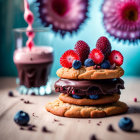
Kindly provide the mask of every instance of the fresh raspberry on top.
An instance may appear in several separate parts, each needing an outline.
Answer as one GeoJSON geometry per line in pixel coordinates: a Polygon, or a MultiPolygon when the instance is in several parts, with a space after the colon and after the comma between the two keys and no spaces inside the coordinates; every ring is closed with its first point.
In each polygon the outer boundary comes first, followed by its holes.
{"type": "Polygon", "coordinates": [[[98,49],[94,49],[90,52],[89,57],[90,58],[91,58],[95,64],[99,64],[103,62],[104,58],[104,56],[102,52],[98,49]]]}
{"type": "Polygon", "coordinates": [[[110,55],[109,58],[110,63],[112,64],[116,64],[117,66],[121,66],[123,63],[123,56],[119,51],[113,50],[110,55]]]}
{"type": "Polygon", "coordinates": [[[107,59],[111,52],[111,45],[109,41],[106,37],[103,36],[101,37],[97,40],[96,47],[97,49],[101,50],[105,57],[107,59]]]}
{"type": "Polygon", "coordinates": [[[72,64],[74,60],[79,60],[79,57],[77,53],[73,50],[67,50],[60,58],[60,63],[63,67],[70,68],[72,67],[72,64]]]}
{"type": "Polygon", "coordinates": [[[79,56],[80,58],[81,63],[82,62],[83,65],[85,63],[83,62],[87,59],[90,52],[90,49],[87,43],[81,40],[80,40],[75,44],[75,48],[74,48],[76,52],[79,56]]]}

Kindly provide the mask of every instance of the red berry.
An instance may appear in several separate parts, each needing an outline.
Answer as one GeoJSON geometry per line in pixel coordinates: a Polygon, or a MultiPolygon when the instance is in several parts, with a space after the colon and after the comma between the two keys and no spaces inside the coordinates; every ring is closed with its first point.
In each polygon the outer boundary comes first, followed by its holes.
{"type": "Polygon", "coordinates": [[[108,58],[109,54],[110,56],[111,50],[111,45],[109,41],[106,37],[103,36],[101,37],[97,40],[96,47],[97,49],[101,50],[105,57],[106,58],[108,58]]]}
{"type": "Polygon", "coordinates": [[[77,53],[73,50],[67,50],[60,58],[60,63],[63,67],[70,68],[72,67],[72,64],[74,60],[79,60],[79,57],[77,53]]]}
{"type": "Polygon", "coordinates": [[[79,56],[81,62],[84,63],[85,60],[87,59],[90,52],[90,49],[87,43],[81,40],[80,40],[75,44],[75,48],[74,48],[76,52],[79,56]]]}
{"type": "Polygon", "coordinates": [[[90,58],[91,58],[95,64],[99,64],[103,62],[104,58],[104,56],[102,52],[98,49],[94,49],[90,52],[89,57],[90,58]]]}
{"type": "Polygon", "coordinates": [[[110,55],[109,58],[110,63],[113,64],[115,63],[117,66],[121,66],[123,63],[123,56],[119,51],[113,50],[110,55]]]}
{"type": "Polygon", "coordinates": [[[137,98],[134,98],[134,102],[137,102],[137,98]]]}

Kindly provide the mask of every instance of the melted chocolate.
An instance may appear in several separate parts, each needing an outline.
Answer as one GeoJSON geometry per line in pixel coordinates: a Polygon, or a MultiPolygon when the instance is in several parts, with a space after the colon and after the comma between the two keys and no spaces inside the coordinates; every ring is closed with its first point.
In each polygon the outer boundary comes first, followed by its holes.
{"type": "Polygon", "coordinates": [[[112,79],[98,80],[78,80],[62,79],[60,78],[57,82],[56,80],[55,87],[55,91],[58,92],[65,93],[70,95],[71,94],[84,95],[101,94],[105,95],[108,94],[112,94],[116,93],[120,94],[120,89],[124,89],[124,81],[121,79],[120,78],[116,79],[112,79]]]}

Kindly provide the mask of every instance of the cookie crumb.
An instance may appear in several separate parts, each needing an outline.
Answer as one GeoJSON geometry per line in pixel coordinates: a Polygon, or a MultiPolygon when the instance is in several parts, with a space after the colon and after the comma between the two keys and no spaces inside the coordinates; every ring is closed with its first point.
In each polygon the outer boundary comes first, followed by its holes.
{"type": "Polygon", "coordinates": [[[54,120],[55,122],[59,122],[59,120],[55,119],[54,120]]]}
{"type": "Polygon", "coordinates": [[[30,104],[30,101],[28,100],[23,102],[26,104],[30,104]]]}
{"type": "Polygon", "coordinates": [[[20,130],[24,130],[24,128],[22,127],[20,127],[20,130]]]}
{"type": "Polygon", "coordinates": [[[97,140],[97,138],[95,134],[93,134],[90,138],[90,140],[97,140]]]}
{"type": "Polygon", "coordinates": [[[45,133],[49,131],[47,129],[44,125],[42,128],[42,132],[46,132],[45,133]]]}
{"type": "Polygon", "coordinates": [[[88,123],[91,123],[91,120],[88,120],[88,123]]]}
{"type": "Polygon", "coordinates": [[[137,102],[137,98],[135,96],[134,101],[135,102],[137,102]]]}
{"type": "Polygon", "coordinates": [[[8,94],[9,97],[14,97],[14,93],[11,91],[9,91],[8,94]]]}
{"type": "Polygon", "coordinates": [[[63,126],[65,124],[60,123],[57,125],[63,126]]]}
{"type": "Polygon", "coordinates": [[[115,132],[115,130],[113,126],[111,125],[113,124],[109,124],[107,128],[108,131],[115,132]]]}
{"type": "Polygon", "coordinates": [[[32,113],[32,117],[33,116],[38,118],[37,114],[36,116],[35,113],[32,113]]]}

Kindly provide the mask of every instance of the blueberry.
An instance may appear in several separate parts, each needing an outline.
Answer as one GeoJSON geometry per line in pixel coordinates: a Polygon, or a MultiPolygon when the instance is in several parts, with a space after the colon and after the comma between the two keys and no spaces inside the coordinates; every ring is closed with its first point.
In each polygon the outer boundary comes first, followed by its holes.
{"type": "Polygon", "coordinates": [[[79,99],[83,98],[81,96],[77,95],[73,94],[75,95],[72,95],[73,98],[79,99]]]}
{"type": "Polygon", "coordinates": [[[99,98],[99,95],[89,95],[90,100],[91,99],[94,99],[95,100],[99,98]]]}
{"type": "Polygon", "coordinates": [[[104,69],[109,69],[110,67],[111,66],[109,61],[105,60],[101,65],[101,68],[104,69]]]}
{"type": "Polygon", "coordinates": [[[19,125],[27,125],[30,119],[28,114],[26,112],[22,111],[18,111],[15,115],[14,117],[14,121],[19,125]]]}
{"type": "Polygon", "coordinates": [[[72,67],[75,69],[80,69],[82,65],[81,61],[77,60],[74,60],[72,64],[72,67]]]}
{"type": "Polygon", "coordinates": [[[130,118],[126,117],[122,117],[124,118],[121,118],[118,124],[121,129],[125,131],[131,131],[133,127],[133,122],[130,118]]]}
{"type": "Polygon", "coordinates": [[[92,59],[86,59],[84,63],[85,66],[87,67],[94,66],[95,65],[92,59]]]}

